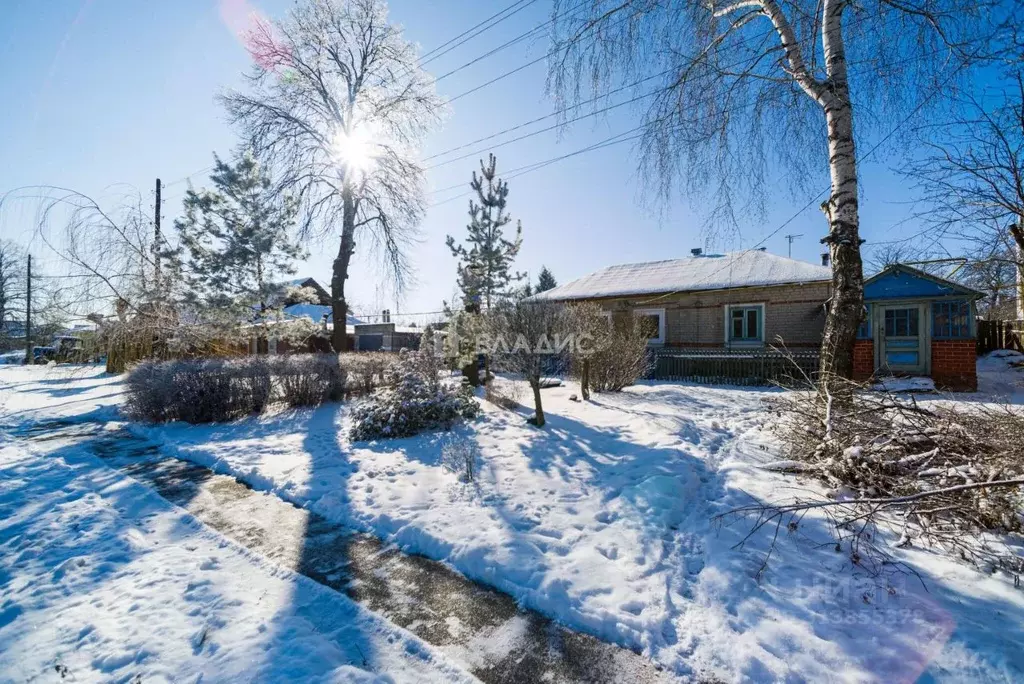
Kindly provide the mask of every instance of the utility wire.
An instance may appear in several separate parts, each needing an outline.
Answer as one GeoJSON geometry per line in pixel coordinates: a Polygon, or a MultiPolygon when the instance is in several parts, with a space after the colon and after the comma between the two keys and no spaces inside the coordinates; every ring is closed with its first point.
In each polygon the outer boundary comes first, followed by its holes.
{"type": "MultiPolygon", "coordinates": [[[[966,67],[967,61],[962,61],[942,82],[938,84],[913,108],[909,114],[905,117],[864,154],[855,160],[858,165],[864,161],[889,140],[904,126],[923,109],[925,105],[947,85],[959,71],[966,67]]],[[[754,251],[785,228],[829,191],[832,186],[829,185],[815,195],[804,205],[775,229],[752,247],[745,251],[754,251]]],[[[663,294],[639,303],[638,305],[649,304],[677,294],[683,291],[676,291],[663,294]]],[[[713,272],[697,283],[706,282],[719,273],[726,269],[731,267],[731,263],[713,272]]]]}
{"type": "Polygon", "coordinates": [[[466,42],[506,20],[520,11],[533,4],[537,0],[517,0],[517,1],[439,46],[421,56],[417,63],[419,67],[439,58],[466,43],[466,42]],[[493,24],[483,26],[494,19],[498,19],[493,24]],[[504,15],[515,7],[508,15],[504,15]],[[460,41],[453,45],[454,41],[460,41]]]}

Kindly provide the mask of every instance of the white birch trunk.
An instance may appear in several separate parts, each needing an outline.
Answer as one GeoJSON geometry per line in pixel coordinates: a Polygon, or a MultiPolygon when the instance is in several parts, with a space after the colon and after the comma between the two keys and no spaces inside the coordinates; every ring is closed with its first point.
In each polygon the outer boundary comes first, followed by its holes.
{"type": "Polygon", "coordinates": [[[853,131],[853,111],[849,88],[845,47],[842,32],[842,15],[846,0],[824,0],[822,37],[827,77],[828,96],[824,104],[827,124],[831,193],[823,208],[829,222],[829,234],[825,240],[831,253],[832,273],[832,296],[827,315],[821,351],[821,382],[828,385],[834,377],[850,378],[853,371],[853,349],[859,324],[863,315],[863,270],[860,250],[858,188],[858,176],[853,131]]]}
{"type": "MultiPolygon", "coordinates": [[[[785,54],[787,72],[807,95],[816,101],[824,111],[827,127],[831,189],[830,198],[821,206],[829,221],[829,233],[824,241],[829,245],[832,267],[832,290],[821,350],[821,382],[828,386],[833,378],[852,377],[854,343],[863,312],[863,279],[859,232],[858,177],[853,132],[853,110],[850,96],[842,26],[843,12],[848,0],[824,0],[822,6],[822,42],[825,59],[826,79],[821,81],[808,71],[796,34],[777,0],[758,0],[763,11],[773,24],[785,54]]],[[[749,6],[747,1],[732,7],[749,6]]]]}

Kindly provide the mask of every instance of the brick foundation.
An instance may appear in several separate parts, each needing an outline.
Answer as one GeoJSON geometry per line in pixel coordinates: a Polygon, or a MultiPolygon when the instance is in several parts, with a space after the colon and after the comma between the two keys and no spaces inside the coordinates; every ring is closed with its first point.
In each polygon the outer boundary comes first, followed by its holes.
{"type": "Polygon", "coordinates": [[[853,356],[853,379],[856,381],[865,381],[871,378],[874,374],[874,345],[872,340],[866,339],[859,339],[855,341],[853,356]]]}
{"type": "Polygon", "coordinates": [[[931,375],[938,389],[953,391],[977,391],[976,356],[976,339],[969,340],[933,340],[931,344],[931,375]]]}

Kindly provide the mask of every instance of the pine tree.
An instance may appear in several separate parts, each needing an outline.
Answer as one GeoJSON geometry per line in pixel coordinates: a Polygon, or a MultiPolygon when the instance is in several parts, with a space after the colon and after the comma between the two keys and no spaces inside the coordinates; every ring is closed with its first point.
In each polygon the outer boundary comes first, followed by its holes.
{"type": "Polygon", "coordinates": [[[496,176],[496,157],[491,153],[487,165],[481,160],[480,176],[473,172],[471,187],[477,194],[477,200],[470,200],[468,234],[465,244],[457,244],[452,236],[448,236],[447,243],[453,255],[459,259],[458,282],[467,309],[490,309],[499,299],[510,295],[510,285],[523,279],[524,274],[509,272],[522,244],[522,225],[517,221],[515,239],[505,239],[503,228],[511,222],[511,217],[505,212],[509,185],[496,176]]]}
{"type": "Polygon", "coordinates": [[[543,292],[557,287],[557,282],[551,271],[545,266],[543,266],[539,274],[537,283],[534,291],[537,293],[543,292]]]}
{"type": "Polygon", "coordinates": [[[210,178],[215,188],[196,191],[189,189],[184,199],[185,216],[174,223],[181,237],[182,252],[186,261],[183,269],[190,300],[195,304],[226,311],[265,311],[279,294],[281,276],[294,273],[293,261],[303,256],[301,248],[288,237],[297,215],[297,204],[291,197],[278,195],[273,188],[268,174],[251,155],[245,154],[232,166],[215,157],[215,168],[210,178]]]}

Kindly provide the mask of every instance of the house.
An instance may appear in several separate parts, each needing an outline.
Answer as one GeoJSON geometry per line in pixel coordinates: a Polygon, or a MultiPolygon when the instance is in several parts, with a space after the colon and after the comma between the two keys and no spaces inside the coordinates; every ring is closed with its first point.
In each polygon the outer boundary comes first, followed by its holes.
{"type": "Polygon", "coordinates": [[[854,354],[854,379],[865,379],[879,372],[932,377],[939,388],[973,391],[977,389],[976,361],[977,355],[976,303],[984,294],[953,282],[904,265],[893,265],[866,280],[864,286],[866,317],[859,329],[854,354]]]}
{"type": "MultiPolygon", "coordinates": [[[[734,356],[779,345],[791,350],[816,350],[820,348],[831,284],[831,268],[755,250],[722,254],[707,254],[694,249],[688,258],[612,266],[531,297],[533,301],[596,301],[611,319],[629,314],[647,317],[651,323],[650,345],[662,355],[700,350],[722,350],[734,356]]],[[[888,373],[931,376],[942,389],[976,390],[974,304],[980,293],[905,266],[894,266],[865,281],[866,319],[860,329],[855,350],[855,379],[888,373]]]]}
{"type": "MultiPolygon", "coordinates": [[[[384,311],[380,323],[367,323],[350,314],[346,314],[346,328],[349,349],[357,351],[397,351],[404,348],[417,349],[422,331],[414,327],[400,326],[390,321],[390,311],[384,311]]],[[[318,303],[284,301],[283,313],[286,320],[304,318],[324,327],[328,333],[333,329],[334,323],[329,292],[313,278],[299,278],[280,284],[284,287],[306,287],[317,293],[318,303]]],[[[251,339],[249,347],[250,353],[271,354],[298,352],[331,352],[331,347],[326,336],[309,338],[302,344],[298,345],[274,338],[266,339],[251,339]]]]}
{"type": "Polygon", "coordinates": [[[691,257],[680,259],[613,266],[533,296],[533,300],[564,301],[597,301],[611,318],[630,312],[650,318],[652,334],[650,345],[660,348],[761,349],[781,338],[788,348],[819,348],[823,330],[831,277],[830,268],[755,250],[725,254],[707,254],[694,249],[691,257]]]}

